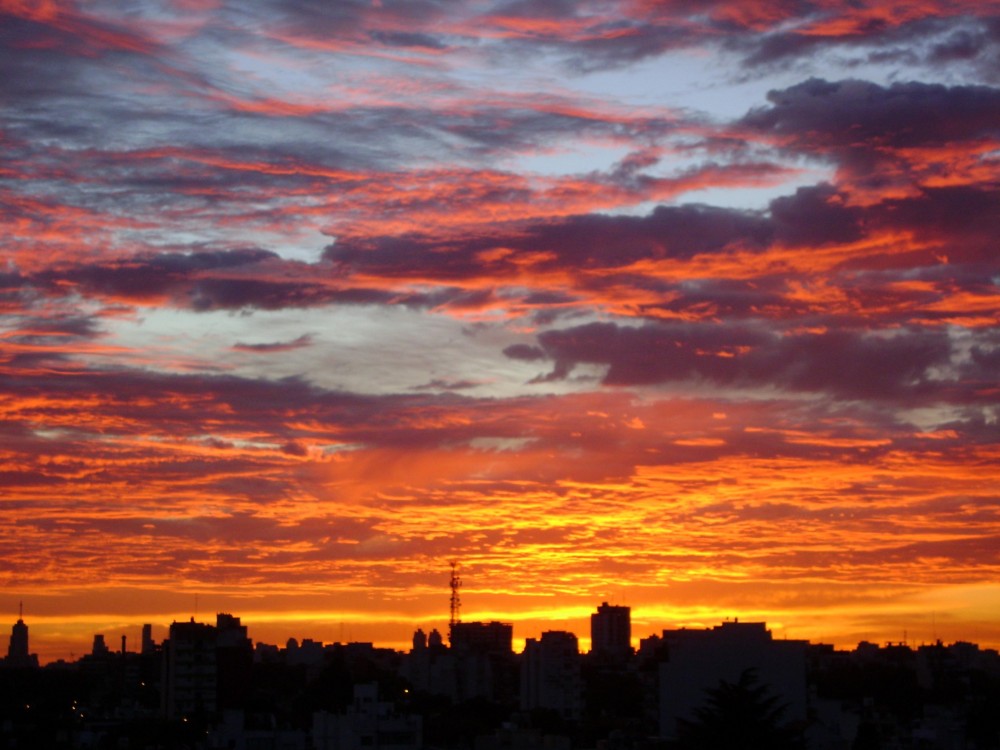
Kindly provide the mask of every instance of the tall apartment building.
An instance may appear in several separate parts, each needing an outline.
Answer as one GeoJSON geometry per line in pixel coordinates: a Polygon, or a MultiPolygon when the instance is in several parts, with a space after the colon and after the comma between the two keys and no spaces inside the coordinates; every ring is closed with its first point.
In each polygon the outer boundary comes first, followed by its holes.
{"type": "Polygon", "coordinates": [[[214,625],[194,622],[174,622],[170,627],[168,639],[163,642],[163,712],[167,718],[181,718],[199,715],[210,715],[218,711],[239,706],[249,681],[253,655],[252,643],[238,617],[220,612],[214,625]]]}
{"type": "Polygon", "coordinates": [[[591,614],[591,653],[600,660],[611,662],[624,662],[632,655],[631,636],[630,608],[625,606],[616,606],[603,602],[598,608],[596,613],[591,614]]]}
{"type": "Polygon", "coordinates": [[[527,638],[521,664],[521,709],[527,711],[538,708],[548,709],[558,712],[564,719],[575,720],[581,718],[583,706],[583,687],[580,656],[577,637],[573,633],[562,631],[547,631],[542,634],[540,639],[527,638]]]}
{"type": "Polygon", "coordinates": [[[169,719],[175,719],[214,714],[217,707],[216,634],[216,628],[212,625],[195,622],[193,617],[190,622],[175,622],[170,625],[168,639],[163,642],[163,663],[162,694],[164,715],[169,719]]]}

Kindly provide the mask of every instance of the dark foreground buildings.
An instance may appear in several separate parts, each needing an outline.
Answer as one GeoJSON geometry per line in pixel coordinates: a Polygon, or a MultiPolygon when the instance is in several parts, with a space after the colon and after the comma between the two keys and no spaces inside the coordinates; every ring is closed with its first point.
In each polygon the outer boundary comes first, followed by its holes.
{"type": "Polygon", "coordinates": [[[220,613],[214,623],[174,622],[164,643],[156,644],[146,626],[138,652],[110,649],[101,635],[95,638],[92,653],[72,663],[59,662],[40,668],[29,652],[27,624],[17,619],[0,672],[0,748],[232,748],[236,750],[414,750],[439,748],[481,750],[597,750],[673,750],[725,748],[780,750],[986,750],[1000,747],[1000,655],[968,643],[922,645],[861,643],[854,651],[774,638],[763,623],[727,622],[708,629],[670,629],[642,640],[637,651],[632,648],[629,609],[602,604],[591,619],[592,651],[581,655],[576,634],[552,630],[527,640],[522,654],[514,653],[512,625],[498,622],[455,622],[447,645],[438,631],[415,633],[411,651],[399,652],[365,643],[328,644],[292,638],[282,647],[252,642],[238,617],[220,613]]]}
{"type": "Polygon", "coordinates": [[[808,642],[804,641],[775,641],[764,623],[741,623],[737,620],[704,630],[664,630],[660,639],[660,645],[667,657],[658,663],[659,701],[659,726],[661,736],[676,739],[682,732],[684,724],[696,718],[698,709],[705,703],[707,693],[721,684],[738,684],[743,675],[749,672],[759,684],[766,686],[783,710],[782,721],[805,726],[807,722],[807,676],[806,663],[808,642]]]}

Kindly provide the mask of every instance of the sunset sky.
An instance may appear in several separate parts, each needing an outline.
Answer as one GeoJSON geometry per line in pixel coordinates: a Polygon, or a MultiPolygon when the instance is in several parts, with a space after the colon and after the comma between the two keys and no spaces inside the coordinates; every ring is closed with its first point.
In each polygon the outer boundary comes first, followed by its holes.
{"type": "Polygon", "coordinates": [[[776,635],[853,647],[860,639],[1000,643],[1000,3],[965,0],[765,0],[731,3],[702,0],[77,0],[0,0],[0,614],[1,648],[23,600],[33,650],[44,661],[86,653],[97,631],[115,645],[150,621],[159,640],[172,620],[236,613],[256,640],[366,640],[401,648],[416,627],[447,629],[449,559],[461,561],[463,618],[512,621],[517,643],[548,629],[573,629],[589,648],[589,615],[601,601],[632,606],[634,637],[733,618],[766,620],[776,635]]]}

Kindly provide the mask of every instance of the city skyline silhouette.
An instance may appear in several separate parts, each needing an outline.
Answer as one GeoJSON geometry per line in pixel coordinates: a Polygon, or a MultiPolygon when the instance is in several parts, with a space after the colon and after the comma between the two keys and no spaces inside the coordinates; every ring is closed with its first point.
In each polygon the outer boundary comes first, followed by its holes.
{"type": "Polygon", "coordinates": [[[514,648],[512,624],[461,619],[457,565],[451,564],[448,634],[416,628],[408,648],[398,651],[363,642],[324,643],[310,638],[290,638],[282,645],[255,642],[240,615],[217,613],[213,622],[173,621],[163,641],[154,639],[151,625],[143,625],[141,640],[130,651],[125,635],[116,651],[104,634],[94,634],[92,650],[77,660],[40,665],[30,650],[28,625],[20,617],[12,629],[7,657],[0,661],[0,735],[12,743],[52,747],[128,747],[155,741],[157,747],[216,748],[260,746],[323,750],[370,747],[412,750],[497,746],[521,749],[603,747],[608,743],[639,750],[735,749],[798,750],[896,745],[937,748],[959,741],[988,749],[1000,743],[994,699],[1000,692],[1000,652],[967,642],[922,644],[861,642],[852,650],[778,637],[763,622],[727,621],[708,628],[669,628],[643,638],[634,648],[630,607],[601,602],[590,615],[589,652],[583,654],[577,634],[552,628],[526,640],[520,654],[514,648]]]}
{"type": "MultiPolygon", "coordinates": [[[[509,620],[493,615],[483,618],[473,614],[462,619],[462,603],[455,591],[464,586],[456,561],[451,566],[451,610],[417,622],[420,633],[426,627],[446,643],[451,641],[450,634],[455,627],[470,623],[505,622],[512,651],[521,652],[529,641],[550,630],[573,633],[577,638],[581,653],[598,653],[608,648],[609,639],[616,639],[634,651],[643,638],[654,636],[661,629],[701,629],[713,627],[719,622],[663,622],[656,626],[644,624],[635,629],[632,608],[627,605],[602,601],[596,610],[575,619],[538,620],[539,629],[533,633],[520,630],[509,620]],[[615,618],[599,618],[602,611],[624,613],[624,624],[611,625],[615,618]],[[610,624],[598,631],[594,642],[595,617],[610,624]]],[[[105,643],[142,644],[157,638],[165,638],[172,622],[206,622],[217,613],[206,610],[199,615],[197,608],[188,615],[177,615],[154,622],[144,622],[128,627],[98,628],[67,650],[67,643],[46,644],[42,635],[41,664],[75,659],[87,653],[99,637],[102,651],[112,652],[105,643]]],[[[255,642],[282,645],[288,641],[306,639],[320,643],[342,643],[361,642],[372,643],[375,647],[407,651],[413,644],[413,621],[404,638],[380,641],[366,638],[365,622],[354,622],[349,629],[343,621],[331,621],[297,630],[286,622],[263,628],[271,637],[254,637],[255,642]],[[355,630],[361,635],[354,639],[355,630]]],[[[898,637],[874,641],[915,647],[947,641],[939,637],[936,615],[932,614],[928,633],[904,626],[895,630],[898,637]]],[[[27,655],[27,628],[18,635],[10,635],[9,649],[14,649],[15,640],[20,641],[17,652],[27,655]]],[[[848,649],[871,639],[864,634],[854,643],[832,643],[820,639],[813,642],[848,649]]],[[[766,618],[749,617],[745,615],[726,616],[722,622],[768,622],[766,618]]],[[[989,642],[981,643],[973,636],[959,634],[952,642],[969,642],[996,650],[996,645],[989,642]]],[[[23,602],[19,602],[19,611],[15,631],[25,623],[23,602]]],[[[774,629],[786,640],[791,636],[780,623],[774,629]]],[[[253,624],[252,617],[241,616],[249,629],[253,624]]],[[[32,648],[32,658],[38,659],[37,648],[32,648]]]]}
{"type": "MultiPolygon", "coordinates": [[[[631,607],[633,636],[731,621],[767,622],[778,637],[853,649],[860,641],[1000,645],[1000,24],[994,3],[882,0],[729,3],[632,0],[342,0],[212,0],[0,0],[0,583],[0,618],[24,610],[41,663],[90,652],[94,633],[135,643],[148,623],[162,641],[170,624],[235,612],[268,644],[295,637],[406,646],[415,628],[449,630],[449,561],[462,563],[464,618],[511,623],[518,648],[570,649],[548,630],[572,633],[589,650],[589,618],[598,602],[631,607]]],[[[740,699],[754,695],[753,680],[726,676],[740,699]]]]}

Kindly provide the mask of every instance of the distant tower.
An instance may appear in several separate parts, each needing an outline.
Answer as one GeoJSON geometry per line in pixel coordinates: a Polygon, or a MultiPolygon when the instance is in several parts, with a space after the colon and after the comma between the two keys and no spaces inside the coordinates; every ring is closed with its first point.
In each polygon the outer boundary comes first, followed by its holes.
{"type": "Polygon", "coordinates": [[[427,647],[427,637],[423,630],[418,628],[413,635],[412,644],[412,650],[416,652],[419,651],[425,651],[427,647]]]}
{"type": "Polygon", "coordinates": [[[432,630],[428,637],[428,648],[435,649],[439,649],[443,647],[443,638],[437,629],[432,629],[432,630]]]}
{"type": "Polygon", "coordinates": [[[452,630],[457,623],[461,622],[460,615],[460,599],[459,590],[462,584],[458,572],[458,562],[453,560],[449,562],[451,567],[450,586],[451,591],[450,606],[449,633],[449,639],[451,639],[452,630]]]}
{"type": "Polygon", "coordinates": [[[141,652],[144,654],[153,653],[156,647],[152,637],[152,633],[151,624],[145,624],[142,626],[141,645],[141,652]]]}
{"type": "Polygon", "coordinates": [[[19,617],[11,632],[6,663],[10,667],[26,667],[37,666],[37,657],[29,653],[29,644],[28,627],[23,620],[23,601],[19,606],[19,617]]]}

